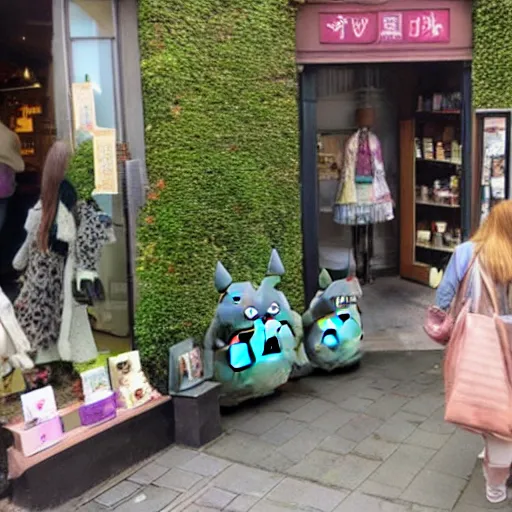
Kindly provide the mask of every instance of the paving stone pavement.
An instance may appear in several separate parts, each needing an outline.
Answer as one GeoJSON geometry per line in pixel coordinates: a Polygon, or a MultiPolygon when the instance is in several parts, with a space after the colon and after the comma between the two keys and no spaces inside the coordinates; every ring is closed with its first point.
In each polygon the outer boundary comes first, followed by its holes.
{"type": "Polygon", "coordinates": [[[488,512],[492,510],[512,510],[512,503],[492,507],[486,503],[482,473],[476,460],[482,445],[480,438],[456,429],[443,421],[443,388],[440,365],[442,355],[437,352],[412,352],[408,353],[371,353],[366,356],[360,369],[349,373],[332,375],[317,375],[289,383],[275,396],[249,404],[223,416],[224,435],[199,451],[175,446],[159,454],[155,458],[108,483],[82,499],[83,506],[67,504],[57,512],[97,512],[111,510],[118,512],[211,512],[221,510],[231,512],[307,512],[488,512]]]}

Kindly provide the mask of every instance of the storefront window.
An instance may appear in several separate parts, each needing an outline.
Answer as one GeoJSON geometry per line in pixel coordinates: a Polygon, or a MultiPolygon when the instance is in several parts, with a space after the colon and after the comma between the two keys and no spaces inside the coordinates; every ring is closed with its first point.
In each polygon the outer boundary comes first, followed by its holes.
{"type": "Polygon", "coordinates": [[[118,128],[116,120],[115,45],[115,37],[114,8],[112,0],[72,0],[69,4],[69,34],[71,42],[71,74],[72,82],[77,83],[89,81],[93,84],[96,112],[96,126],[103,128],[118,128]]]}
{"type": "MultiPolygon", "coordinates": [[[[119,129],[116,90],[116,36],[114,9],[115,3],[111,0],[70,0],[68,16],[71,57],[71,82],[76,83],[91,82],[93,86],[96,118],[95,123],[97,127],[116,129],[119,137],[119,129]]],[[[109,215],[113,215],[113,196],[102,195],[97,197],[98,203],[109,215]]]]}
{"type": "Polygon", "coordinates": [[[69,22],[70,36],[73,38],[82,38],[115,37],[113,10],[111,0],[72,0],[69,5],[69,22]]]}
{"type": "Polygon", "coordinates": [[[99,127],[106,128],[116,128],[115,90],[114,81],[113,56],[112,52],[113,41],[110,39],[80,39],[72,41],[72,53],[73,67],[72,82],[92,81],[95,99],[96,123],[99,127]]]}
{"type": "MultiPolygon", "coordinates": [[[[93,138],[94,128],[101,130],[114,129],[117,141],[123,140],[122,112],[120,104],[117,29],[117,0],[68,0],[67,18],[68,28],[69,75],[75,91],[87,82],[91,85],[82,88],[88,91],[85,113],[83,128],[77,129],[75,124],[74,140],[77,146],[93,138]],[[90,89],[92,89],[94,108],[90,108],[90,89]]],[[[126,281],[126,237],[124,225],[123,197],[121,193],[116,194],[106,192],[93,194],[98,207],[112,218],[116,242],[104,248],[99,268],[100,279],[105,289],[105,300],[95,304],[94,308],[89,308],[89,314],[94,320],[94,335],[97,346],[111,350],[122,339],[122,345],[127,349],[131,348],[126,281]],[[117,336],[114,343],[109,336],[117,336]]]]}

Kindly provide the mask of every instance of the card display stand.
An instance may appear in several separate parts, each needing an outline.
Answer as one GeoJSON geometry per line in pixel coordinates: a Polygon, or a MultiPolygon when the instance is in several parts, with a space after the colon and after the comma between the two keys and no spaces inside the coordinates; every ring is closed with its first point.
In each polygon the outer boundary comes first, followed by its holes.
{"type": "Polygon", "coordinates": [[[59,416],[50,419],[30,428],[26,429],[23,424],[10,427],[12,433],[14,438],[14,448],[20,452],[26,457],[28,457],[47,449],[59,442],[64,437],[63,428],[61,420],[59,416]]]}

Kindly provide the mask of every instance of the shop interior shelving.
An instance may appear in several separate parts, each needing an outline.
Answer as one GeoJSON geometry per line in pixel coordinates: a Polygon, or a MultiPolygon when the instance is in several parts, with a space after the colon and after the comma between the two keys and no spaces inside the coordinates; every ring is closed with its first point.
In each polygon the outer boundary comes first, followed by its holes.
{"type": "Polygon", "coordinates": [[[414,118],[401,123],[401,177],[402,193],[401,230],[402,234],[401,251],[401,276],[432,285],[432,271],[443,269],[461,238],[460,184],[462,168],[460,139],[461,114],[459,110],[430,112],[416,112],[414,118]]]}

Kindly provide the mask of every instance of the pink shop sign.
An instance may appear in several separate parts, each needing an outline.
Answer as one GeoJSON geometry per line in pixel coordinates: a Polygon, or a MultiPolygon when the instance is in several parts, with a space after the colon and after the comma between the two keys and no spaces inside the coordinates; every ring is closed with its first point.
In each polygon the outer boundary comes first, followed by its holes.
{"type": "Polygon", "coordinates": [[[320,14],[320,42],[324,44],[393,44],[400,43],[404,44],[427,43],[448,43],[450,39],[450,9],[442,10],[423,10],[389,11],[364,13],[320,14]]]}

